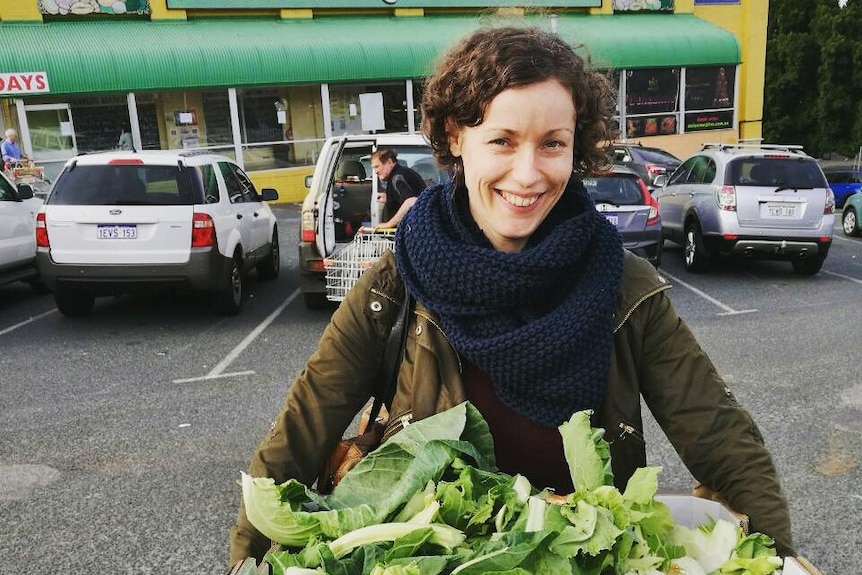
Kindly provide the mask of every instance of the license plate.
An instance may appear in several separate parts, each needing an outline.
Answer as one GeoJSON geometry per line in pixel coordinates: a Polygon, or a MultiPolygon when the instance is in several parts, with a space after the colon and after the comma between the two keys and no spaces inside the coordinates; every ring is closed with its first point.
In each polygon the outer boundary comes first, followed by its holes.
{"type": "Polygon", "coordinates": [[[604,214],[606,218],[609,222],[615,226],[619,225],[618,224],[618,215],[612,214],[604,214]]]}
{"type": "Polygon", "coordinates": [[[128,225],[97,225],[97,239],[137,239],[137,228],[136,224],[130,224],[128,225]]]}
{"type": "Polygon", "coordinates": [[[768,215],[772,217],[795,217],[796,206],[774,205],[768,205],[767,208],[768,215]]]}

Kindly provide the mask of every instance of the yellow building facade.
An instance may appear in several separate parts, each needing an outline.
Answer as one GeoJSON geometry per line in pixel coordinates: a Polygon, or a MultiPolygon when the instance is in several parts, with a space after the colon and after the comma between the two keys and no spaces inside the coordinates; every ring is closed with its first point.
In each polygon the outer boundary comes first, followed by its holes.
{"type": "Polygon", "coordinates": [[[0,33],[4,46],[15,46],[0,61],[0,128],[18,128],[25,152],[54,174],[71,155],[114,148],[125,124],[131,129],[136,149],[210,149],[237,159],[259,187],[276,187],[283,201],[300,202],[305,193],[304,177],[312,172],[318,150],[325,138],[342,134],[418,131],[422,81],[439,53],[478,26],[513,23],[541,26],[555,31],[611,74],[618,87],[618,120],[622,138],[660,147],[686,157],[706,142],[732,142],[761,136],[768,0],[532,0],[528,9],[516,0],[395,0],[394,4],[377,0],[0,0],[0,33]]]}

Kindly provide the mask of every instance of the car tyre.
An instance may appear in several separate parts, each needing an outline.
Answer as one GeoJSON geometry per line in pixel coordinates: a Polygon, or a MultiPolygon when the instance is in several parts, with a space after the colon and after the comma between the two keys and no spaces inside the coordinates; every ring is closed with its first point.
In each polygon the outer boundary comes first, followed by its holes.
{"type": "Polygon", "coordinates": [[[257,273],[259,278],[265,280],[273,280],[278,277],[280,269],[280,250],[277,229],[274,229],[270,246],[270,250],[268,256],[256,266],[257,273]]]}
{"type": "Polygon", "coordinates": [[[68,317],[79,317],[89,315],[94,305],[95,298],[93,294],[82,290],[58,287],[55,292],[54,296],[56,305],[61,314],[68,317]]]}
{"type": "Polygon", "coordinates": [[[303,292],[302,296],[306,308],[310,310],[318,310],[330,308],[332,303],[326,298],[326,294],[318,292],[303,292]]]}
{"type": "Polygon", "coordinates": [[[860,226],[857,213],[853,207],[846,207],[842,217],[842,228],[845,235],[850,236],[860,236],[860,226]]]}
{"type": "Polygon", "coordinates": [[[709,262],[709,255],[707,252],[700,227],[697,222],[688,222],[685,227],[684,247],[683,252],[685,269],[689,272],[702,272],[707,270],[709,262]]]}
{"type": "Polygon", "coordinates": [[[235,254],[231,260],[226,273],[223,279],[223,284],[221,288],[213,294],[213,306],[218,314],[225,315],[237,315],[240,311],[242,302],[243,288],[243,281],[241,261],[239,255],[235,254]]]}
{"type": "Polygon", "coordinates": [[[791,262],[794,272],[799,275],[813,275],[819,272],[826,257],[822,255],[816,255],[815,257],[795,260],[791,262]]]}

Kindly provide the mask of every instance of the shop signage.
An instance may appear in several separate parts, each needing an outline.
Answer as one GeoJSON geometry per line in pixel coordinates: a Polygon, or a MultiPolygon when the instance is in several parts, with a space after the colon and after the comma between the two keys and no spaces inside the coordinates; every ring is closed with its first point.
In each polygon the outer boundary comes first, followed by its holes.
{"type": "Polygon", "coordinates": [[[133,14],[150,14],[149,0],[71,0],[38,0],[40,12],[45,15],[76,16],[95,14],[108,14],[112,15],[133,14]]]}
{"type": "Polygon", "coordinates": [[[613,0],[613,8],[615,12],[650,11],[674,11],[674,0],[613,0]]]}
{"type": "MultiPolygon", "coordinates": [[[[515,7],[525,6],[524,0],[166,0],[167,8],[172,9],[307,9],[322,8],[423,8],[456,7],[472,8],[515,7]]],[[[530,0],[529,6],[560,7],[601,7],[603,0],[530,0]]],[[[662,3],[672,2],[674,0],[661,0],[662,3]]]]}
{"type": "Polygon", "coordinates": [[[720,4],[737,5],[742,2],[739,0],[694,0],[694,5],[705,5],[720,4]]]}
{"type": "Polygon", "coordinates": [[[25,72],[23,73],[0,73],[0,96],[5,96],[21,94],[50,92],[46,72],[25,72]]]}
{"type": "Polygon", "coordinates": [[[685,132],[690,132],[721,129],[730,129],[733,125],[733,110],[727,110],[723,111],[687,113],[685,113],[685,132]]]}

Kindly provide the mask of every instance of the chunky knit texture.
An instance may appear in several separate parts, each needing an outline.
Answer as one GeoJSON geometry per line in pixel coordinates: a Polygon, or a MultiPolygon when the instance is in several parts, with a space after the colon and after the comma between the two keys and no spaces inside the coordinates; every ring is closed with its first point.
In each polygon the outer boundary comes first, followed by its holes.
{"type": "Polygon", "coordinates": [[[562,197],[519,254],[496,251],[470,216],[466,190],[454,190],[452,181],[426,189],[398,227],[395,240],[395,257],[399,273],[412,296],[441,317],[442,326],[458,351],[490,376],[500,400],[525,417],[545,425],[559,425],[579,409],[598,409],[605,395],[613,337],[613,314],[622,275],[623,252],[620,234],[595,208],[581,183],[573,177],[562,197]]]}

